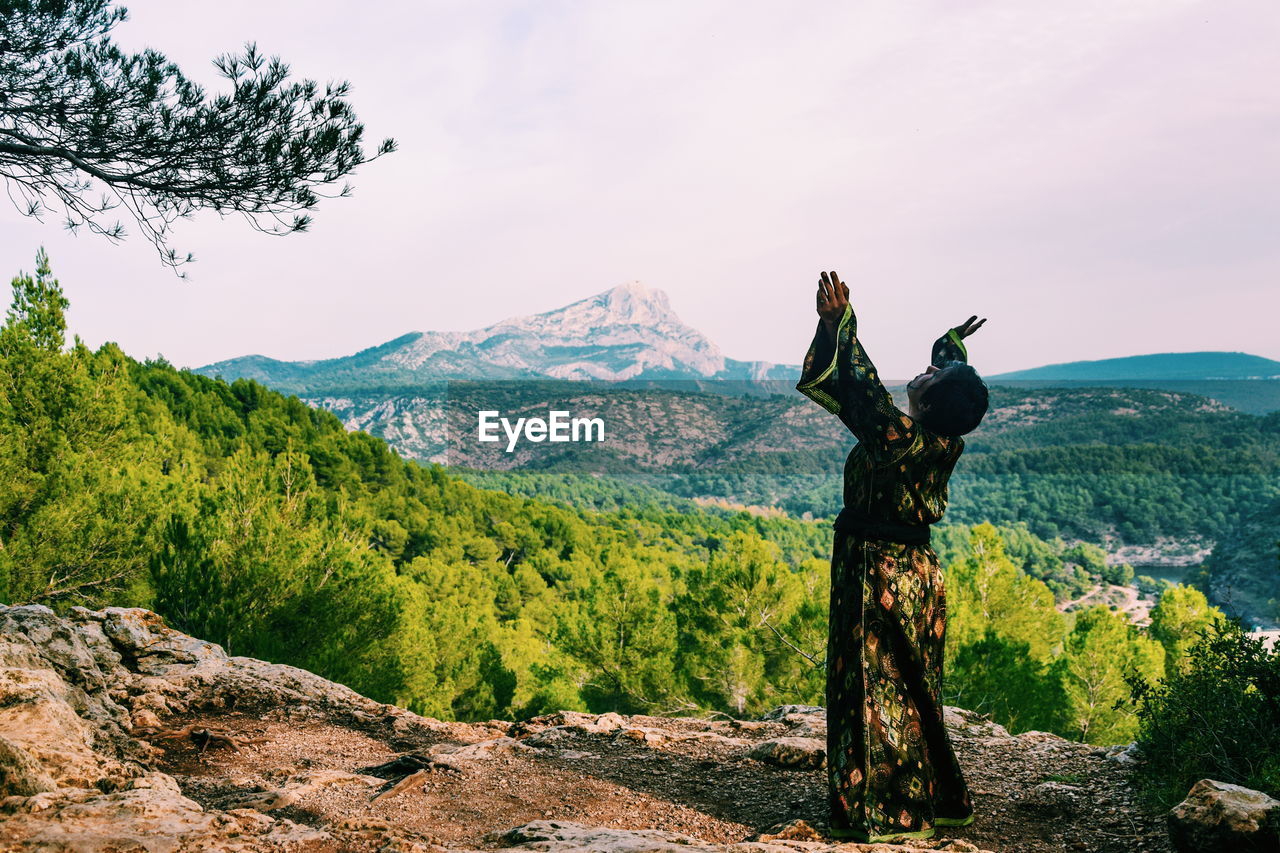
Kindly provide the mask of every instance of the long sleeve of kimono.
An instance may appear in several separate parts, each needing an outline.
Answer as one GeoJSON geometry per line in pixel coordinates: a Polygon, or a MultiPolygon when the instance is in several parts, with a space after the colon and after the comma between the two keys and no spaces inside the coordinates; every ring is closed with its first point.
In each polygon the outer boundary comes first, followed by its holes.
{"type": "Polygon", "coordinates": [[[916,436],[915,423],[894,405],[891,396],[880,380],[876,369],[857,337],[856,318],[851,308],[847,306],[833,339],[821,323],[806,355],[797,389],[837,416],[871,453],[885,459],[894,459],[911,446],[916,436]]]}
{"type": "Polygon", "coordinates": [[[967,350],[956,328],[950,329],[934,342],[931,352],[931,364],[940,368],[952,362],[958,362],[967,363],[967,350]]]}

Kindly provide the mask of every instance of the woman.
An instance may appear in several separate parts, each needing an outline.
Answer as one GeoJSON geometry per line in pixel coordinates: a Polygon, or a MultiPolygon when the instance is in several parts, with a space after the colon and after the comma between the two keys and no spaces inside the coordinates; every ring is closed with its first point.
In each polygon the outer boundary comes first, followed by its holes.
{"type": "Polygon", "coordinates": [[[987,410],[987,388],[968,362],[963,339],[986,323],[975,316],[942,336],[933,346],[931,364],[907,385],[908,412],[897,409],[860,343],[846,285],[831,271],[820,276],[816,306],[821,321],[805,359],[797,389],[836,415],[859,440],[844,464],[844,508],[837,519],[833,551],[827,662],[828,782],[831,835],[866,842],[932,837],[937,826],[968,825],[974,817],[968,791],[944,726],[941,687],[946,613],[943,581],[936,553],[929,545],[929,528],[945,511],[948,477],[964,446],[961,436],[976,427],[987,410]]]}

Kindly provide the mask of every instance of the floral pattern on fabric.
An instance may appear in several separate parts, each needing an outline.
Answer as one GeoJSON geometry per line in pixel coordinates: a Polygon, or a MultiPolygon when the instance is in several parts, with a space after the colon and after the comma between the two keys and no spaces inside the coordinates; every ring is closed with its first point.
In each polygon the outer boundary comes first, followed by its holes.
{"type": "MultiPolygon", "coordinates": [[[[944,726],[941,694],[946,618],[945,588],[937,556],[930,545],[868,540],[837,531],[831,567],[827,680],[829,821],[833,833],[866,841],[897,836],[931,837],[937,818],[955,824],[972,815],[970,795],[944,726]]],[[[821,323],[806,356],[798,389],[839,417],[858,439],[844,466],[844,503],[880,520],[912,525],[934,524],[946,510],[948,478],[965,445],[961,438],[936,435],[897,408],[857,338],[855,317],[849,308],[840,322],[834,342],[821,323]]],[[[937,367],[968,358],[960,337],[951,330],[936,341],[930,356],[937,367]]]]}

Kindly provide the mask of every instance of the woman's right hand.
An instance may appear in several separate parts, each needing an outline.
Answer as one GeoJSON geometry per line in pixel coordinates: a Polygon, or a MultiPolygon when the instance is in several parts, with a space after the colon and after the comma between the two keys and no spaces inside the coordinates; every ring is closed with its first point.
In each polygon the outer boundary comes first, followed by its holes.
{"type": "Polygon", "coordinates": [[[820,273],[816,298],[817,312],[828,331],[834,337],[848,304],[849,289],[838,277],[835,271],[820,273]]]}

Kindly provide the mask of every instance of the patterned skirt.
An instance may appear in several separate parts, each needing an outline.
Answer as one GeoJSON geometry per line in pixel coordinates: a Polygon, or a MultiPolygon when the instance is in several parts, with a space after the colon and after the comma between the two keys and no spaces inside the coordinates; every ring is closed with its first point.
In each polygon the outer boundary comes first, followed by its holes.
{"type": "Polygon", "coordinates": [[[936,554],[930,546],[864,540],[837,531],[832,562],[826,697],[829,812],[831,835],[875,842],[900,837],[932,837],[936,826],[965,825],[973,820],[970,796],[943,722],[941,691],[946,614],[943,581],[936,554]]]}

